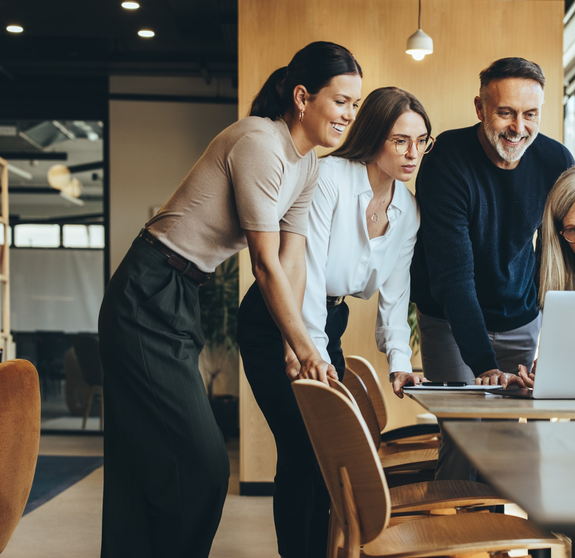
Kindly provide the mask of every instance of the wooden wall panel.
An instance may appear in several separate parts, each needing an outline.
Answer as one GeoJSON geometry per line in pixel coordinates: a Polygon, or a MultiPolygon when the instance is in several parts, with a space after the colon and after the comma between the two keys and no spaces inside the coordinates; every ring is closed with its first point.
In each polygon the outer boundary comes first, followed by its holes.
{"type": "MultiPolygon", "coordinates": [[[[417,28],[417,0],[239,0],[239,116],[245,116],[255,94],[272,71],[288,62],[298,49],[315,40],[328,40],[343,44],[353,52],[364,70],[362,97],[379,86],[394,85],[406,88],[418,96],[430,114],[435,135],[446,129],[467,126],[477,122],[472,101],[479,90],[478,73],[495,59],[506,56],[521,56],[536,61],[543,67],[548,80],[541,131],[557,139],[562,138],[562,41],[564,1],[557,0],[423,0],[422,27],[434,40],[434,54],[417,63],[405,53],[406,40],[417,28]]],[[[272,481],[274,471],[273,441],[261,414],[250,397],[245,396],[250,387],[242,376],[241,399],[240,480],[244,482],[272,481]]],[[[352,300],[350,323],[344,339],[344,353],[359,354],[371,360],[383,378],[387,373],[386,358],[377,351],[374,338],[376,299],[367,302],[352,300]]],[[[392,427],[412,422],[418,409],[413,402],[391,398],[392,427]]],[[[240,287],[242,296],[252,280],[247,254],[242,254],[240,287]]]]}

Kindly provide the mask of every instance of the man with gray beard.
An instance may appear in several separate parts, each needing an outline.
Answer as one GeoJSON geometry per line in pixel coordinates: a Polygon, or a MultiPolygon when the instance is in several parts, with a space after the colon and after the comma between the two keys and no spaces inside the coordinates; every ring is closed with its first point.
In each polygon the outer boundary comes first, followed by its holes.
{"type": "MultiPolygon", "coordinates": [[[[417,304],[424,374],[429,380],[508,385],[524,383],[517,375],[519,363],[531,367],[536,349],[540,320],[535,281],[538,270],[532,238],[540,225],[547,195],[560,174],[575,162],[565,146],[538,133],[544,97],[545,77],[539,65],[521,58],[505,58],[496,61],[480,73],[480,92],[474,104],[480,123],[472,127],[444,132],[438,137],[433,150],[423,159],[416,185],[421,214],[421,224],[412,267],[412,300],[417,304]]],[[[437,479],[475,479],[475,470],[443,434],[436,474],[437,479]]]]}

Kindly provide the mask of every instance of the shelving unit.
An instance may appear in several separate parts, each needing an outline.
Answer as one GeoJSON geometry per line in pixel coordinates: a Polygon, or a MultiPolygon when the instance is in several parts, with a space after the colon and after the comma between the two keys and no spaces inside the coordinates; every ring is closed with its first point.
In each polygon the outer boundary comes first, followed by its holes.
{"type": "Polygon", "coordinates": [[[0,239],[0,303],[1,307],[0,316],[0,346],[3,350],[2,361],[11,357],[12,340],[10,324],[10,277],[9,254],[9,213],[8,190],[8,163],[2,158],[0,158],[0,239]]]}

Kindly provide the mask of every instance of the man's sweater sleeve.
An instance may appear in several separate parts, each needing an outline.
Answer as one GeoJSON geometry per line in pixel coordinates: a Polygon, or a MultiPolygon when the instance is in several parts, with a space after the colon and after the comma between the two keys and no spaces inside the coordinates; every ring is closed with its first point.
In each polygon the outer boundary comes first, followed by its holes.
{"type": "Polygon", "coordinates": [[[431,294],[442,307],[464,361],[471,369],[476,377],[488,370],[499,368],[487,331],[476,293],[473,249],[469,231],[469,222],[474,193],[470,189],[466,178],[451,160],[429,154],[421,167],[417,181],[417,195],[420,204],[421,218],[421,235],[424,245],[430,281],[431,294]]]}

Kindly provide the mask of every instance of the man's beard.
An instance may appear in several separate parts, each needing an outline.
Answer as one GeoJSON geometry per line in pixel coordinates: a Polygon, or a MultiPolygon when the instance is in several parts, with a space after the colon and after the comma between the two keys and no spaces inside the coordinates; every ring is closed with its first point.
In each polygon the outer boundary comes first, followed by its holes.
{"type": "Polygon", "coordinates": [[[526,131],[520,134],[516,134],[508,130],[501,132],[492,129],[487,121],[483,121],[483,128],[486,136],[489,142],[494,148],[502,159],[512,163],[518,161],[523,155],[526,150],[533,142],[537,136],[537,132],[531,134],[526,131]],[[511,141],[516,141],[525,138],[525,141],[516,147],[504,145],[501,140],[502,137],[511,141]]]}

